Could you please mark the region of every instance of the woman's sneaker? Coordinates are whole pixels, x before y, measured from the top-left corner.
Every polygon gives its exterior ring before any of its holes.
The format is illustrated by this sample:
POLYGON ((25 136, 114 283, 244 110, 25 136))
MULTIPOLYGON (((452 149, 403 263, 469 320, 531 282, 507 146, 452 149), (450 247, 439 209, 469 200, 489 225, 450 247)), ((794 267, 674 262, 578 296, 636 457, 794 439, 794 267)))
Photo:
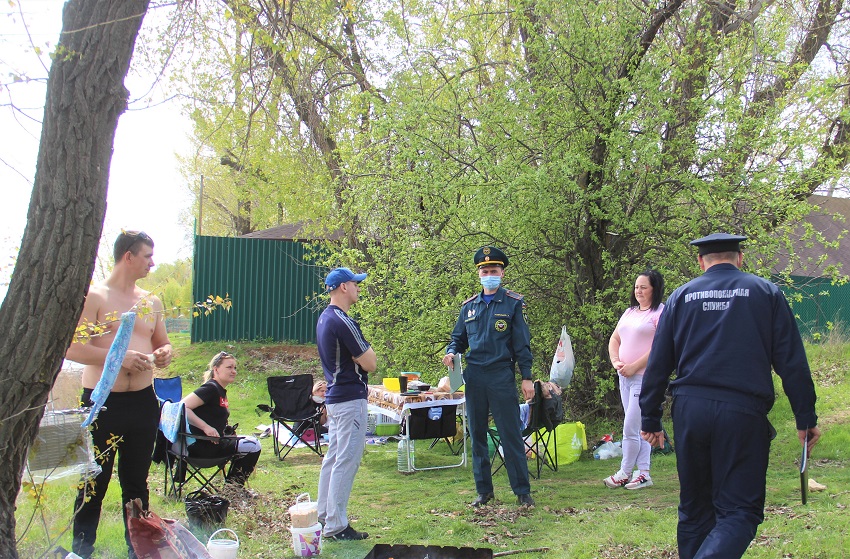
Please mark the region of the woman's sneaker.
POLYGON ((629 482, 624 485, 625 489, 632 490, 640 489, 652 486, 653 484, 651 477, 647 474, 641 473, 635 477, 629 482))
POLYGON ((606 478, 602 481, 610 488, 618 488, 626 486, 629 482, 630 479, 628 474, 620 470, 613 475, 606 478))

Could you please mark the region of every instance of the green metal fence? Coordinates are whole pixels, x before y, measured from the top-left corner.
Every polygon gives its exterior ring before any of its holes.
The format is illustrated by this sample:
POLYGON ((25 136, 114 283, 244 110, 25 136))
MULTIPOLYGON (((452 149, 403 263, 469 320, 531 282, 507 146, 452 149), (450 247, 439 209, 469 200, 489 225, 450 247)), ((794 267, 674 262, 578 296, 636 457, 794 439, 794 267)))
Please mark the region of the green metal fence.
POLYGON ((281 342, 315 343, 315 328, 320 309, 316 296, 321 292, 323 278, 328 270, 305 259, 305 246, 298 242, 264 239, 196 236, 193 269, 193 296, 196 301, 203 301, 209 296, 229 296, 232 302, 231 311, 216 310, 209 315, 192 318, 191 343, 206 341, 227 340, 266 340, 281 342))
MULTIPOLYGON (((193 298, 198 302, 210 296, 229 296, 233 303, 231 311, 216 310, 208 316, 192 318, 191 342, 226 340, 267 340, 281 342, 315 343, 315 324, 323 306, 316 298, 323 289, 322 282, 327 269, 305 258, 306 247, 298 242, 267 239, 196 236, 193 269, 193 298)), ((850 284, 833 285, 830 279, 793 276, 791 285, 780 284, 793 308, 802 334, 807 340, 826 335, 832 327, 850 331, 850 284)))
POLYGON ((792 276, 792 285, 780 285, 789 301, 797 318, 800 330, 804 338, 811 339, 815 338, 819 335, 826 335, 832 327, 837 327, 846 331, 850 325, 850 284, 840 285, 834 285, 829 278, 816 278, 796 276, 792 276))

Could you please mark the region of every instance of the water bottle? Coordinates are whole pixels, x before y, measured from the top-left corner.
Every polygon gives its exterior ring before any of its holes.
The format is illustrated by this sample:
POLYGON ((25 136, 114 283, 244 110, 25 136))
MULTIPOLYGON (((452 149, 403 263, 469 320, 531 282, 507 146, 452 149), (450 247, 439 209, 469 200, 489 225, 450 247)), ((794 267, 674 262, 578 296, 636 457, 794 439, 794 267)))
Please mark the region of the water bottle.
POLYGON ((409 455, 410 459, 409 464, 409 472, 413 472, 415 467, 414 454, 414 440, 408 440, 409 448, 409 455))
POLYGON ((408 473, 411 471, 408 459, 408 441, 406 438, 402 438, 398 444, 398 455, 397 459, 398 463, 398 471, 404 473, 408 473))
POLYGON ((606 442, 597 449, 594 453, 594 458, 604 460, 611 458, 615 456, 615 450, 616 446, 611 442, 606 442))

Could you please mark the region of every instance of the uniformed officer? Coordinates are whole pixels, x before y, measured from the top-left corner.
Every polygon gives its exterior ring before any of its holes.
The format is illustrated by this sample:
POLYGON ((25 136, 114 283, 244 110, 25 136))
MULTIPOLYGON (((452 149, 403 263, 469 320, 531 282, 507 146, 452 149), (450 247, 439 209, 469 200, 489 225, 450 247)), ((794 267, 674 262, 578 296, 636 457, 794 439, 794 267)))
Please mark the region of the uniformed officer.
POLYGON ((471 506, 477 507, 485 504, 494 498, 490 461, 487 442, 488 432, 488 415, 492 413, 501 441, 508 478, 521 506, 532 506, 534 502, 531 496, 528 470, 522 437, 514 370, 518 366, 522 379, 522 391, 527 400, 534 396, 531 368, 530 334, 525 314, 525 305, 522 295, 500 287, 509 258, 498 248, 487 246, 475 252, 474 261, 483 290, 464 301, 443 360, 445 366, 451 366, 455 354, 467 351, 464 378, 466 385, 466 408, 472 445, 473 469, 477 495, 471 506))
POLYGON ((815 410, 816 393, 801 338, 792 312, 782 292, 771 282, 739 270, 744 259, 739 243, 747 238, 743 236, 716 233, 690 242, 699 249, 698 263, 704 274, 671 293, 658 325, 645 374, 639 403, 642 411, 642 437, 655 446, 662 446, 661 409, 668 383, 673 391, 672 411, 680 489, 678 543, 680 559, 741 558, 764 518, 765 488, 770 442, 775 433, 766 416, 775 399, 771 366, 781 378, 792 407, 801 444, 808 438, 809 452, 820 437, 815 410), (671 383, 669 377, 674 368, 678 374, 671 383))

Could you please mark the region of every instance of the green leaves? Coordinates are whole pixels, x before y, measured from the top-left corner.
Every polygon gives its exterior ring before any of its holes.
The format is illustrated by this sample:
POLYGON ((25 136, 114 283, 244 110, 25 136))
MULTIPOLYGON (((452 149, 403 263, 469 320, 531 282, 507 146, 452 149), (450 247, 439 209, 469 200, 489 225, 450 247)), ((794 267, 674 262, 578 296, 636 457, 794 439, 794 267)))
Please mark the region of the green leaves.
POLYGON ((809 68, 793 41, 807 36, 811 13, 799 17, 784 6, 762 13, 724 12, 712 4, 670 2, 653 9, 625 0, 584 3, 543 0, 516 3, 482 2, 332 3, 302 0, 279 5, 243 0, 229 4, 234 16, 220 23, 224 30, 194 77, 205 103, 197 107, 197 135, 206 157, 192 163, 207 179, 217 207, 204 219, 217 231, 233 230, 235 221, 254 229, 307 218, 347 233, 343 245, 328 243, 329 264, 363 268, 371 274, 358 312, 386 370, 419 370, 435 381, 443 372, 439 360, 461 302, 479 289, 469 259, 481 244, 497 244, 512 257, 505 282, 528 300, 537 376, 545 378, 562 323, 568 326, 578 357, 571 402, 584 408, 606 402, 614 380, 606 358, 606 342, 626 304, 635 275, 649 266, 661 269, 671 289, 698 273, 688 240, 720 229, 748 234, 758 272, 767 273, 775 263, 773 255, 809 207, 802 200, 822 185, 841 183, 848 158, 844 137, 833 126, 849 112, 838 64, 809 68))

